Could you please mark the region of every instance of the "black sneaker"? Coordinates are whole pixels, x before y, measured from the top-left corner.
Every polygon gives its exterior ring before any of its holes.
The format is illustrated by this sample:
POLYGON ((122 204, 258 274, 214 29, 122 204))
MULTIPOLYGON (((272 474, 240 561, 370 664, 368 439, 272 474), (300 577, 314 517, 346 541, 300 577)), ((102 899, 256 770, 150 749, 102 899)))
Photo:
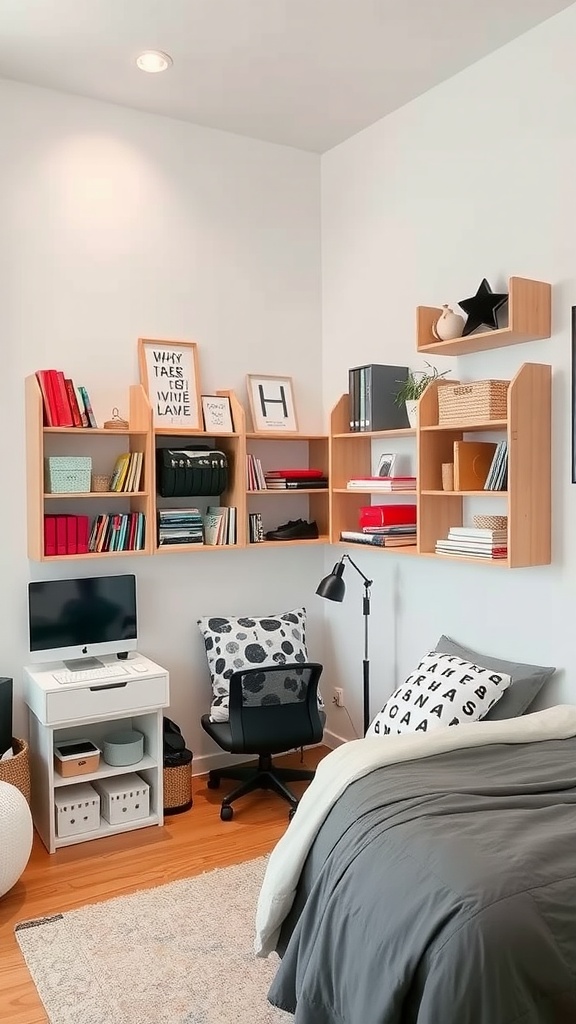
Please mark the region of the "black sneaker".
POLYGON ((319 535, 318 527, 316 521, 310 522, 300 519, 295 521, 290 521, 281 525, 275 530, 266 532, 266 539, 279 541, 286 540, 318 539, 319 535))

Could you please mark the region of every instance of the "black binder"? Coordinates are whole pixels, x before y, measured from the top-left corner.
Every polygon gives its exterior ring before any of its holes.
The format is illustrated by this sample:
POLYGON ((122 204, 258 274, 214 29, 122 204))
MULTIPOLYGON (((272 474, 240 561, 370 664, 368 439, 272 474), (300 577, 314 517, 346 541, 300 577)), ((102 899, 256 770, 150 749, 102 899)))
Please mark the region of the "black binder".
POLYGON ((220 495, 228 487, 228 462, 226 454, 222 451, 211 449, 207 446, 196 446, 190 449, 184 448, 179 449, 163 448, 157 449, 157 491, 162 497, 213 496, 220 495))

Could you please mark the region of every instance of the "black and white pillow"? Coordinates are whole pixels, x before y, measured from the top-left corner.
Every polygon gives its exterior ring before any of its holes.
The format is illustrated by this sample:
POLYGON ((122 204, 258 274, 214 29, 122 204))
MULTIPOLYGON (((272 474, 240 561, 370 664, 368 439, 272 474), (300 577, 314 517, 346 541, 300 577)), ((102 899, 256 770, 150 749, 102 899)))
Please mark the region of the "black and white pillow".
POLYGON ((380 713, 376 715, 369 727, 367 736, 409 733, 424 733, 441 727, 476 721, 484 717, 511 684, 511 676, 476 665, 453 655, 432 651, 423 658, 417 668, 387 701, 380 713))
POLYGON ((197 620, 203 636, 212 680, 213 698, 210 714, 211 719, 216 722, 229 721, 229 679, 233 672, 243 669, 296 663, 303 664, 308 661, 306 642, 306 608, 299 608, 282 614, 263 617, 207 617, 197 620))

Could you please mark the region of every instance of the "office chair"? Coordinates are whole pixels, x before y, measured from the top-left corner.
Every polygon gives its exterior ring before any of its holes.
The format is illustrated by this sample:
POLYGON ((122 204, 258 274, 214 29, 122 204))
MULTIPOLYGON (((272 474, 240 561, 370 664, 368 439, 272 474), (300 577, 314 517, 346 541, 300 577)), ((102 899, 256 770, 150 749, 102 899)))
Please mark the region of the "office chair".
POLYGON ((257 789, 271 789, 291 804, 290 817, 295 813, 299 798, 284 783, 312 779, 316 773, 312 770, 274 767, 271 755, 321 742, 325 715, 319 711, 317 694, 322 665, 315 663, 307 663, 245 669, 234 672, 229 680, 229 722, 212 722, 208 714, 201 717, 202 727, 222 749, 235 754, 258 754, 258 767, 240 765, 209 771, 207 788, 218 789, 221 779, 243 780, 222 802, 220 816, 225 822, 233 818, 232 802, 257 789))

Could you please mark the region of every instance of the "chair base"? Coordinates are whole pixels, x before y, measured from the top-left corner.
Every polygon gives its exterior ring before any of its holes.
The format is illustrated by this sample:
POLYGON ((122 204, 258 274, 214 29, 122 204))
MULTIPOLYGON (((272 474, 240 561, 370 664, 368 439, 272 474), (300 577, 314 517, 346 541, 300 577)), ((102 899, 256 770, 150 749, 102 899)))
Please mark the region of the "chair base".
POLYGON ((288 802, 293 810, 298 806, 298 798, 285 784, 286 782, 305 781, 310 781, 314 778, 315 770, 301 769, 280 768, 273 766, 271 756, 267 754, 259 756, 258 767, 241 766, 210 770, 208 777, 208 788, 218 788, 221 779, 241 780, 241 784, 228 794, 222 802, 222 808, 230 807, 232 803, 241 797, 258 789, 271 790, 288 802))

